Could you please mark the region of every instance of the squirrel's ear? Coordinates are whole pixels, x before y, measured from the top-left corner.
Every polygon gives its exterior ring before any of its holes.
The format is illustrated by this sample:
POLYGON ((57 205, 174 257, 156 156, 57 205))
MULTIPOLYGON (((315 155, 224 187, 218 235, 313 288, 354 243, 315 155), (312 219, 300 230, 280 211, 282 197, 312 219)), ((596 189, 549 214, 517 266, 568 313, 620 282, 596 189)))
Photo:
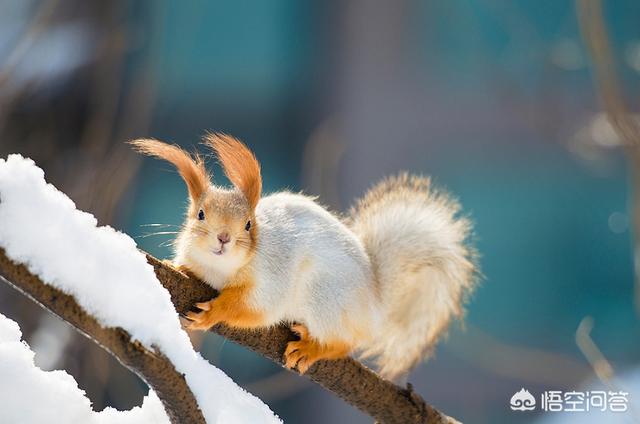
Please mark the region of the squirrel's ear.
POLYGON ((203 160, 197 155, 193 157, 188 153, 176 145, 172 145, 152 139, 138 139, 130 142, 138 152, 166 160, 174 165, 185 182, 192 200, 197 201, 207 190, 210 184, 210 178, 205 168, 203 160))
POLYGON ((254 154, 240 141, 229 135, 218 133, 214 133, 205 135, 205 141, 215 152, 219 160, 226 175, 235 187, 243 193, 252 209, 254 210, 261 196, 262 184, 260 166, 254 154))

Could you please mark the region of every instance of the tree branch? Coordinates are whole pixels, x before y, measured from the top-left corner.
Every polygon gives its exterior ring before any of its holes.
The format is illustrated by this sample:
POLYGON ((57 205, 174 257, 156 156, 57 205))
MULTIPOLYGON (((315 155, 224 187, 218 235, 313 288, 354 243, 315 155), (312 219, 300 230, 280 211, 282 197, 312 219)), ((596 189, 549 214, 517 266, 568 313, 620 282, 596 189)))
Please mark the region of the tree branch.
MULTIPOLYGON (((318 361, 304 375, 383 424, 400 424, 411 423, 430 424, 453 423, 457 422, 429 405, 409 386, 405 389, 381 378, 372 371, 353 359, 349 358, 335 361, 318 361)), ((236 343, 247 347, 283 366, 283 354, 288 342, 297 338, 285 325, 259 330, 246 330, 228 327, 220 324, 210 330, 236 343)), ((181 314, 188 312, 196 302, 209 300, 218 294, 213 288, 195 279, 182 274, 147 253, 147 261, 154 266, 156 275, 161 283, 169 292, 177 311, 181 314)))
POLYGON ((186 423, 205 424, 204 418, 193 395, 182 374, 177 372, 170 361, 159 352, 151 351, 138 342, 132 341, 128 333, 120 328, 106 328, 101 326, 95 318, 84 311, 74 298, 43 282, 23 265, 12 262, 6 255, 4 250, 0 247, 0 278, 33 300, 45 309, 50 311, 73 326, 81 333, 102 347, 142 379, 155 391, 162 402, 166 412, 172 423, 177 424, 186 423))
MULTIPOLYGON (((204 423, 204 419, 191 392, 184 379, 163 355, 150 351, 140 344, 132 341, 126 331, 118 328, 104 328, 91 316, 84 312, 72 297, 44 283, 20 264, 13 263, 0 247, 0 274, 14 287, 73 326, 113 355, 124 365, 138 375, 152 387, 162 401, 172 423, 204 423)), ((413 391, 410 385, 405 389, 385 380, 352 358, 333 361, 318 361, 304 375, 383 424, 440 424, 457 422, 432 407, 413 391)), ((148 254, 146 259, 154 268, 157 278, 169 292, 178 313, 184 314, 197 302, 208 300, 218 294, 213 288, 193 278, 186 276, 148 254)), ((297 339, 295 335, 284 325, 260 330, 245 330, 218 325, 211 330, 236 343, 245 346, 283 366, 283 353, 288 342, 297 339)))

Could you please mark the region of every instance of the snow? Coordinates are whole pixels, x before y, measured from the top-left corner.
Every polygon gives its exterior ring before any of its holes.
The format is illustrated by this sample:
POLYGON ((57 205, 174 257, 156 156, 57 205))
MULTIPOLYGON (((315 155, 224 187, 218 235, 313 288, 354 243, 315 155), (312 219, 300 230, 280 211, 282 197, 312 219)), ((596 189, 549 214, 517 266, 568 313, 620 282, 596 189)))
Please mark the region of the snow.
POLYGON ((152 268, 130 237, 107 226, 97 226, 97 221, 92 215, 78 210, 67 196, 45 181, 44 172, 30 160, 18 155, 10 155, 6 160, 0 159, 0 243, 9 258, 25 265, 45 282, 73 296, 86 311, 96 317, 101 324, 108 327, 123 327, 134 338, 149 348, 156 347, 170 359, 177 371, 183 373, 208 423, 275 423, 280 421, 260 400, 243 390, 221 371, 210 364, 194 350, 185 331, 181 327, 180 322, 167 290, 159 283, 152 268))
POLYGON ((156 394, 152 390, 144 399, 142 406, 128 411, 118 411, 112 408, 108 408, 101 412, 94 412, 88 399, 72 377, 64 371, 44 371, 34 365, 34 354, 26 343, 21 342, 21 333, 17 323, 0 314, 0 386, 0 397, 2 404, 0 411, 0 423, 49 423, 54 416, 57 422, 96 424, 130 424, 147 423, 168 424, 169 420, 156 394))

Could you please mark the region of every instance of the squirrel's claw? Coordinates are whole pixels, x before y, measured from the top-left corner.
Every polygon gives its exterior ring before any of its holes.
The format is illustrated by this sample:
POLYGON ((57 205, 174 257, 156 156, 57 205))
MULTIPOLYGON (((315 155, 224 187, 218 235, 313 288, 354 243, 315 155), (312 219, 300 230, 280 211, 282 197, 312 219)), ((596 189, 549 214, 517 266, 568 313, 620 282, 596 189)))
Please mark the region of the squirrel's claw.
POLYGON ((319 359, 314 357, 312 344, 311 346, 309 342, 302 340, 304 341, 295 341, 289 342, 285 351, 285 366, 289 369, 297 368, 300 374, 303 374, 319 359))
POLYGON ((291 326, 291 330, 300 337, 300 341, 292 341, 288 343, 284 353, 285 361, 285 365, 288 369, 292 369, 296 367, 301 374, 304 374, 315 361, 309 358, 310 348, 309 333, 307 327, 302 324, 295 324, 291 326))
POLYGON ((205 313, 197 313, 189 312, 186 318, 192 321, 186 325, 186 328, 190 330, 207 330, 215 324, 209 324, 207 318, 200 316, 205 313))
POLYGON ((212 300, 207 302, 202 302, 198 303, 197 302, 195 306, 201 310, 200 312, 190 311, 185 314, 185 318, 192 321, 186 325, 187 329, 192 330, 207 330, 213 326, 217 323, 215 316, 211 308, 211 304, 212 300))
POLYGON ((310 367, 314 362, 315 364, 316 360, 309 359, 307 356, 301 358, 297 365, 297 368, 300 373, 301 374, 305 374, 310 367))
POLYGON ((211 302, 209 301, 205 301, 207 302, 200 302, 195 304, 196 307, 204 311, 206 311, 210 310, 211 306, 211 302))
POLYGON ((316 339, 309 337, 308 329, 304 325, 296 324, 291 327, 292 331, 300 335, 301 339, 298 341, 292 341, 288 343, 284 353, 285 366, 290 369, 297 368, 301 374, 306 373, 311 366, 316 362, 320 360, 333 360, 342 358, 348 356, 351 349, 346 343, 339 341, 321 343, 316 339))
POLYGON ((304 353, 301 353, 300 350, 302 342, 298 341, 294 341, 288 343, 284 353, 285 361, 285 366, 289 369, 295 368, 304 353))

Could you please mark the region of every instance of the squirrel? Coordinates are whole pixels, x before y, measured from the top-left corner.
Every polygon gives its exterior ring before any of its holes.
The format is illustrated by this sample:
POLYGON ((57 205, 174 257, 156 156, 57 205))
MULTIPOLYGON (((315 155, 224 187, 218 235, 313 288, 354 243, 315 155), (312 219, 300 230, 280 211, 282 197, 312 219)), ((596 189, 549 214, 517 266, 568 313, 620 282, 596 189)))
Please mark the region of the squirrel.
POLYGON ((466 295, 473 289, 477 274, 473 249, 467 245, 471 227, 469 220, 459 216, 460 206, 446 194, 433 189, 428 178, 403 174, 389 178, 375 186, 342 218, 323 207, 313 197, 284 191, 262 197, 261 165, 246 145, 229 135, 214 132, 205 136, 205 144, 212 148, 233 188, 224 188, 213 184, 201 156, 189 153, 177 146, 152 139, 139 139, 130 142, 137 151, 172 163, 186 184, 190 198, 184 225, 176 238, 174 266, 195 276, 220 292, 213 300, 195 304, 200 312, 187 312, 188 328, 205 330, 219 323, 249 329, 287 323, 300 338, 287 344, 283 359, 286 367, 304 373, 318 360, 334 360, 356 354, 374 361, 380 375, 390 380, 406 376, 410 369, 430 354, 452 318, 461 316, 466 295))

